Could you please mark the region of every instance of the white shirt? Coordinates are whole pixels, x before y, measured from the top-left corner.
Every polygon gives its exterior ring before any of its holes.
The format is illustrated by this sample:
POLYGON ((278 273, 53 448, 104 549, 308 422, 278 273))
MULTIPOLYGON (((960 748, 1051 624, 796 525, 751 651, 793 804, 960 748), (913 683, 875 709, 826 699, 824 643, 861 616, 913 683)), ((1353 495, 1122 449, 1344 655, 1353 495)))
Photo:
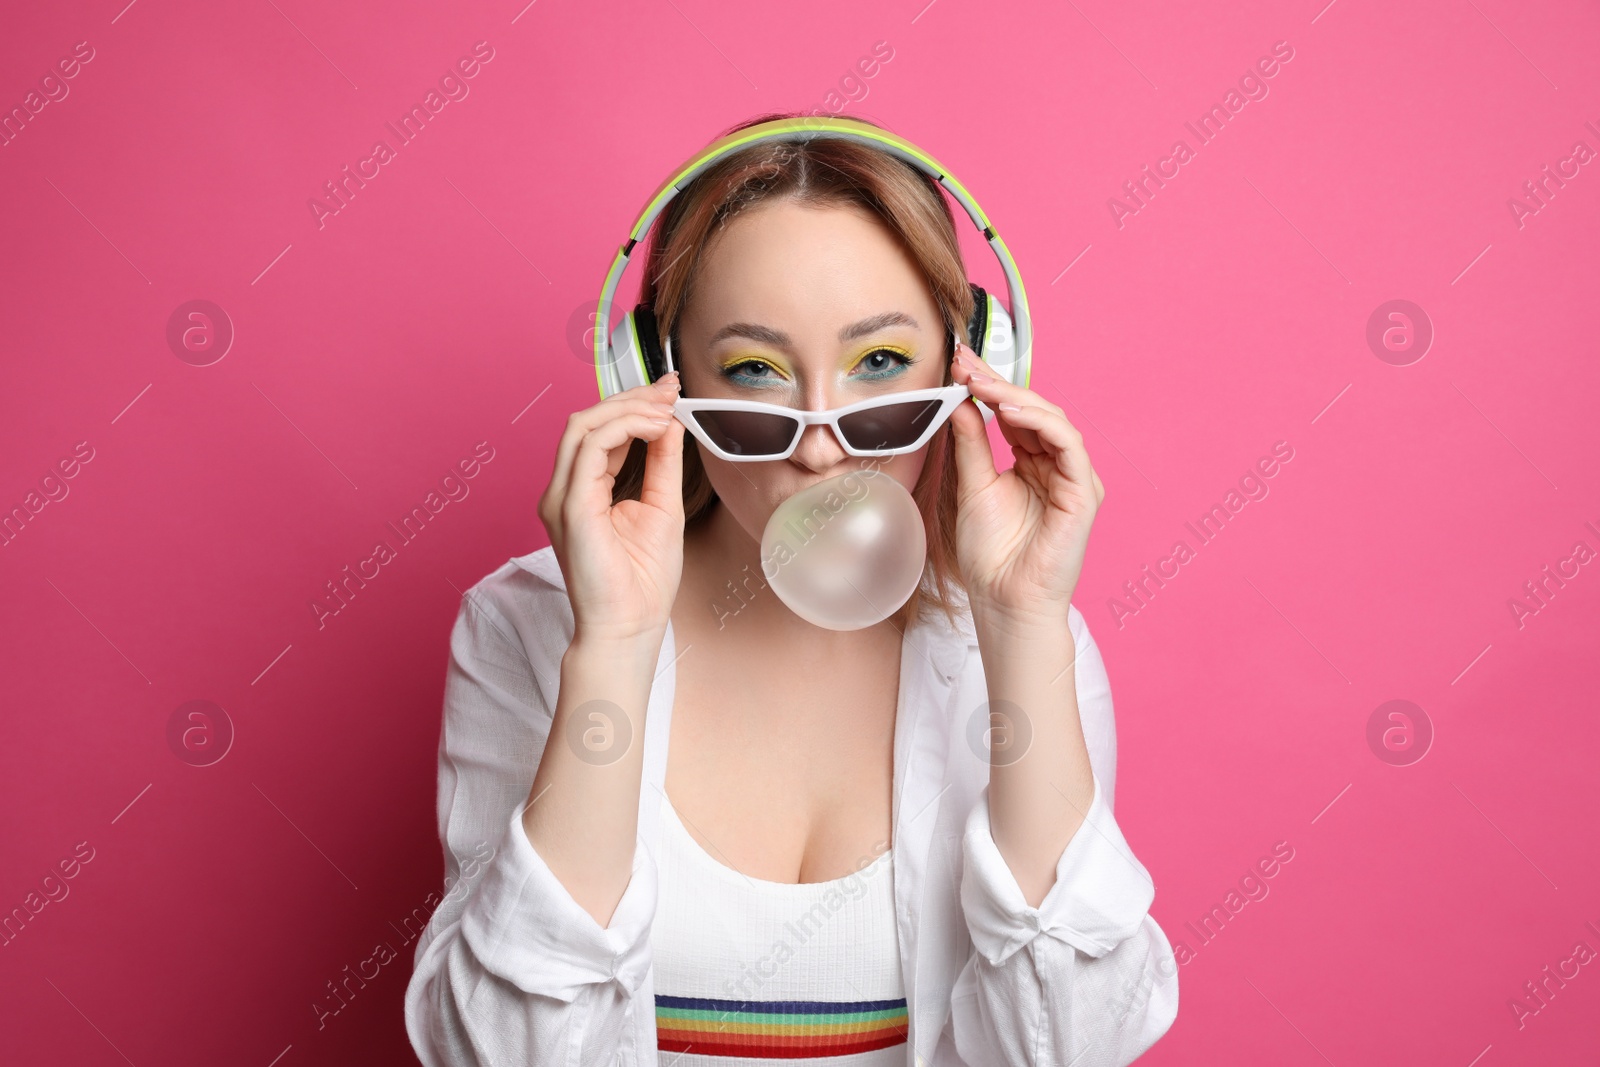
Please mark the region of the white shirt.
POLYGON ((659 805, 663 820, 658 841, 658 902, 650 933, 659 1057, 673 1067, 769 1067, 781 1049, 783 1064, 798 1067, 901 1067, 906 1063, 907 1011, 896 928, 891 848, 858 860, 850 874, 822 882, 782 883, 742 874, 705 850, 691 834, 664 791, 659 805))
MULTIPOLYGON (((891 848, 896 924, 908 1014, 907 1067, 1120 1066, 1131 1062, 1164 1034, 1177 1014, 1177 966, 1168 939, 1148 912, 1155 890, 1146 870, 1132 854, 1113 816, 1115 735, 1112 700, 1103 662, 1080 611, 1068 609, 1076 657, 1076 695, 1095 782, 1094 800, 1056 865, 1056 880, 1037 909, 1029 906, 992 837, 988 809, 988 759, 969 740, 974 715, 988 696, 970 611, 953 630, 940 612, 915 621, 904 634, 894 738, 891 848)), ((438 814, 448 890, 418 942, 404 1006, 408 1036, 425 1067, 537 1065, 541 1067, 658 1067, 650 930, 659 902, 660 811, 675 685, 675 633, 666 629, 647 705, 637 841, 630 880, 606 928, 578 905, 534 849, 520 822, 557 702, 561 659, 574 633, 573 613, 552 547, 507 562, 467 591, 452 632, 439 756, 438 814)))

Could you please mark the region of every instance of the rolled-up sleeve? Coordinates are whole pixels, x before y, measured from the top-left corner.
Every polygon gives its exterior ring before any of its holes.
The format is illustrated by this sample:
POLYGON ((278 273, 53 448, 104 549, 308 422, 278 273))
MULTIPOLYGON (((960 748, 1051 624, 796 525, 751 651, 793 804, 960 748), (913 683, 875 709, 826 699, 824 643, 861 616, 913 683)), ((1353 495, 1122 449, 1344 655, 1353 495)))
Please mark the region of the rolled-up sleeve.
POLYGON ((607 927, 602 927, 572 897, 531 844, 522 825, 520 806, 506 827, 499 853, 476 889, 467 896, 460 920, 460 931, 478 965, 524 991, 570 1004, 596 985, 616 981, 630 993, 637 992, 650 963, 647 940, 656 900, 656 869, 642 849, 635 852, 632 877, 607 927))
POLYGON ((1105 765, 1115 746, 1102 733, 1110 728, 1110 695, 1099 656, 1085 626, 1073 629, 1078 643, 1079 701, 1094 769, 1094 795, 1082 823, 1057 860, 1055 881, 1037 907, 1030 906, 993 838, 987 786, 969 814, 963 835, 960 897, 972 942, 972 953, 957 980, 951 1011, 957 1050, 969 1065, 1056 1065, 1120 1067, 1133 1061, 1166 1032, 1177 1014, 1177 964, 1167 937, 1149 913, 1155 890, 1147 870, 1132 853, 1112 813, 1110 793, 1102 781, 1115 771, 1105 765))
MULTIPOLYGON (((507 598, 534 594, 534 577, 520 572, 487 579, 466 593, 453 630, 439 753, 439 825, 446 866, 446 891, 418 941, 405 1000, 405 1023, 413 1048, 426 1067, 521 1064, 585 1065, 638 1063, 637 995, 650 967, 649 934, 657 899, 655 865, 645 848, 636 848, 631 880, 605 928, 577 903, 528 840, 521 818, 549 728, 564 641, 554 613, 532 613, 507 598), (489 860, 463 875, 462 857, 493 847, 489 860)), ((540 601, 565 593, 547 588, 540 601)))

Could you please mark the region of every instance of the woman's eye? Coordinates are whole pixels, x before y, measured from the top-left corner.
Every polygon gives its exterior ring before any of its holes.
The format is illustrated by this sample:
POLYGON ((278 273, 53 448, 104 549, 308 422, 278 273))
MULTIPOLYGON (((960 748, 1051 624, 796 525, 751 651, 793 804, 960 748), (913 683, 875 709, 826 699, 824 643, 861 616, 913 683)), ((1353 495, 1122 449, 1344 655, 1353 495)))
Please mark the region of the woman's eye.
POLYGON ((857 367, 861 369, 865 376, 873 377, 886 376, 897 372, 914 361, 913 358, 894 349, 880 348, 869 353, 858 362, 857 367))
MULTIPOLYGON (((870 351, 854 365, 852 377, 868 379, 884 379, 897 376, 911 364, 917 362, 917 358, 893 348, 884 347, 870 351)), ((729 380, 746 385, 788 383, 787 379, 770 364, 758 359, 747 359, 726 366, 722 373, 729 380)))
POLYGON ((737 379, 776 380, 776 376, 770 373, 773 369, 769 364, 756 360, 747 360, 725 367, 725 373, 728 377, 737 379))

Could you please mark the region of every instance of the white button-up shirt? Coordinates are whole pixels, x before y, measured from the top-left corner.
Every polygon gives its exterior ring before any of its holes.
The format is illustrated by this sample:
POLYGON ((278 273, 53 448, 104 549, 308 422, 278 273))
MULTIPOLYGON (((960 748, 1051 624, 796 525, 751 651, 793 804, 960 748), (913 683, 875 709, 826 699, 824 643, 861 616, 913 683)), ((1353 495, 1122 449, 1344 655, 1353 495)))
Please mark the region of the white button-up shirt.
MULTIPOLYGON (((987 686, 969 611, 953 629, 940 612, 912 623, 904 634, 893 752, 892 832, 893 894, 908 1012, 907 1067, 1119 1066, 1133 1061, 1167 1030, 1178 1011, 1177 966, 1167 937, 1149 914, 1154 886, 1112 817, 1116 732, 1104 662, 1080 612, 1069 611, 1076 656, 1076 693, 1096 786, 1092 806, 1056 865, 1056 881, 1037 908, 1029 906, 991 835, 988 807, 987 686)), ((668 623, 648 700, 636 847, 630 880, 606 928, 578 905, 532 846, 520 822, 557 704, 561 660, 574 634, 574 616, 552 547, 504 563, 466 593, 452 632, 440 745, 437 809, 445 862, 445 892, 417 943, 404 1008, 410 1042, 426 1067, 537 1065, 541 1067, 657 1067, 650 932, 658 898, 658 831, 675 686, 675 639, 668 623)))

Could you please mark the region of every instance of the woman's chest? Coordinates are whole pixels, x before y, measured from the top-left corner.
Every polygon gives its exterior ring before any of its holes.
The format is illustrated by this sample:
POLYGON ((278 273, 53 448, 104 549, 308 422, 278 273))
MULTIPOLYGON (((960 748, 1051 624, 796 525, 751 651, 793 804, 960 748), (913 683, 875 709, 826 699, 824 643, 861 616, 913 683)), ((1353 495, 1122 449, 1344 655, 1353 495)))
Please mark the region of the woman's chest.
POLYGON ((887 671, 817 672, 807 677, 699 663, 686 670, 680 661, 674 697, 664 787, 687 830, 708 854, 739 873, 773 882, 808 883, 827 881, 861 869, 890 847, 894 738, 898 677, 887 671))
POLYGON ((892 853, 884 853, 857 872, 824 882, 793 884, 757 880, 728 868, 694 841, 668 797, 662 799, 656 856, 660 878, 659 898, 651 930, 657 1048, 683 1067, 715 1067, 784 1058, 791 1062, 889 1067, 906 1064, 908 1006, 895 908, 892 853))

